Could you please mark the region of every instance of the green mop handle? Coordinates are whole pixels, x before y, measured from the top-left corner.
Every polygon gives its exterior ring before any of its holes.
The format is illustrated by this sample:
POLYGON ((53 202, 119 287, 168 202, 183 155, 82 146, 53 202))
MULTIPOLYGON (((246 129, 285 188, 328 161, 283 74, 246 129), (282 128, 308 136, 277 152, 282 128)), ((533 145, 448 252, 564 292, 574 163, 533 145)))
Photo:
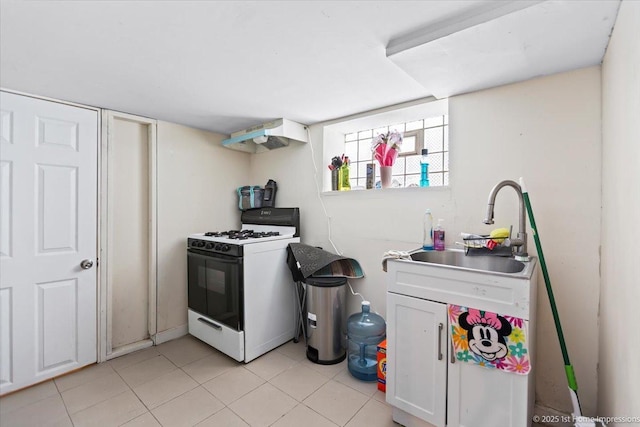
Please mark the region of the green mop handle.
POLYGON ((528 214, 542 271, 545 282, 547 293, 549 298, 553 316, 560 344, 565 367, 565 371, 568 383, 570 389, 576 392, 576 397, 578 388, 575 373, 570 361, 557 309, 550 280, 537 229, 528 193, 525 188, 522 179, 520 183, 525 204, 528 214))

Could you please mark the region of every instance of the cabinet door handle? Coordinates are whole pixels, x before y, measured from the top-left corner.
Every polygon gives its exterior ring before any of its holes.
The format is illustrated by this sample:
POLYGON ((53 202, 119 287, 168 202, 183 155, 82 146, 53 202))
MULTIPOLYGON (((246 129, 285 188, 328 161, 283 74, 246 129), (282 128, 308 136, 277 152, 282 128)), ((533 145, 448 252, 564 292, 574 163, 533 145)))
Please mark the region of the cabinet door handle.
POLYGON ((450 360, 451 364, 454 364, 455 362, 455 351, 454 346, 452 341, 451 346, 451 351, 450 360))
POLYGON ((439 327, 438 344, 438 360, 442 360, 443 359, 442 348, 442 335, 443 327, 444 327, 443 323, 439 323, 439 327))

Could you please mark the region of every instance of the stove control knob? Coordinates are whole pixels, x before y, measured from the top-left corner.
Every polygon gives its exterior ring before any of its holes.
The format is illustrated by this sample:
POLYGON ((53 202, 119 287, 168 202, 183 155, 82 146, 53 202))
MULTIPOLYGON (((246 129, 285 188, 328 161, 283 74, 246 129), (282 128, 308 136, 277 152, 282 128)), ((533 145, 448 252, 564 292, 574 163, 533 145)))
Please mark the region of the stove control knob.
POLYGON ((208 249, 213 249, 214 245, 213 243, 209 242, 208 244, 207 242, 205 248, 208 249))
POLYGON ((222 244, 218 243, 219 244, 215 244, 214 249, 218 251, 221 250, 222 244))
POLYGON ((229 245, 225 244, 222 245, 220 250, 224 252, 226 252, 230 250, 230 249, 229 245))
POLYGON ((197 244, 197 246, 201 248, 205 246, 205 245, 204 241, 198 241, 197 244))

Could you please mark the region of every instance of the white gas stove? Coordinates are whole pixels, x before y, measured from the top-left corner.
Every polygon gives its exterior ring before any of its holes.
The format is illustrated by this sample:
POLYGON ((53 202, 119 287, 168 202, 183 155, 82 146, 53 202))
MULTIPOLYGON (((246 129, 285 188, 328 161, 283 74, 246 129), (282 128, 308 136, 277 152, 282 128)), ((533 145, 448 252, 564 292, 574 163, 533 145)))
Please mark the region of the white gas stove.
POLYGON ((247 362, 294 338, 296 309, 294 283, 286 263, 286 249, 289 243, 299 243, 299 208, 263 208, 242 212, 242 229, 222 232, 214 231, 189 235, 187 240, 188 262, 189 312, 189 333, 237 360, 247 362))

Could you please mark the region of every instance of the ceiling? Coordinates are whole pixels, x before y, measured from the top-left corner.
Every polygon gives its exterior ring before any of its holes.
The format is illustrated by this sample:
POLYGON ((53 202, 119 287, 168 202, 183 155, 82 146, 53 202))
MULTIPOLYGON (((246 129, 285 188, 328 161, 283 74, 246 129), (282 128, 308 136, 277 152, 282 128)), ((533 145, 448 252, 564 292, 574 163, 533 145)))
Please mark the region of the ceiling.
POLYGON ((568 1, 524 2, 498 16, 494 1, 58 1, 1 1, 0 6, 0 87, 170 121, 225 134, 281 117, 308 125, 432 95, 447 96, 601 63, 620 1, 568 1))

